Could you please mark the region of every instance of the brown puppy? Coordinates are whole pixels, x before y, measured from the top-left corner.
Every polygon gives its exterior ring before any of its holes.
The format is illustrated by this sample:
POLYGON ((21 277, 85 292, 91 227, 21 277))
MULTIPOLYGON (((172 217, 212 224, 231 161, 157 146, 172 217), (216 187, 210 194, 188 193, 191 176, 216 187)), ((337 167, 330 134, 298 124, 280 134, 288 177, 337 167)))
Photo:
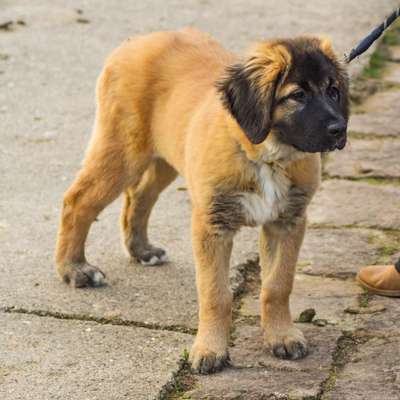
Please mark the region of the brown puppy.
POLYGON ((261 225, 260 241, 262 326, 266 343, 278 357, 296 359, 305 356, 307 348, 303 333, 292 324, 289 305, 296 262, 305 231, 306 209, 320 182, 320 152, 344 148, 348 115, 346 74, 326 40, 307 38, 263 42, 255 46, 244 59, 239 59, 225 50, 209 36, 192 30, 156 33, 128 40, 111 54, 98 81, 97 90, 98 107, 93 135, 80 174, 65 195, 56 255, 57 269, 64 281, 75 287, 101 284, 105 274, 85 260, 84 245, 91 224, 102 209, 124 192, 125 202, 121 220, 125 245, 130 255, 146 265, 165 262, 165 251, 150 245, 147 235, 147 224, 151 210, 160 192, 180 174, 186 177, 193 206, 192 230, 199 302, 199 328, 190 356, 194 370, 205 373, 221 369, 228 361, 228 337, 231 318, 232 295, 229 288, 228 273, 233 236, 241 227, 261 225))

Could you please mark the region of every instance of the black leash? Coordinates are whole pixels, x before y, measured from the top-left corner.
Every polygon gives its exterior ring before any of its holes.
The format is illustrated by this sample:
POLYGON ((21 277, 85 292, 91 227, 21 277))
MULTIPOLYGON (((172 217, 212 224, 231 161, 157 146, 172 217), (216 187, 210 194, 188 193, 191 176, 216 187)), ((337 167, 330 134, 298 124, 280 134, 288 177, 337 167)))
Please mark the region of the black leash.
POLYGON ((354 58, 360 55, 366 51, 382 34, 400 15, 400 6, 380 25, 376 28, 357 45, 357 47, 353 48, 348 56, 346 56, 345 61, 346 63, 350 63, 354 58))

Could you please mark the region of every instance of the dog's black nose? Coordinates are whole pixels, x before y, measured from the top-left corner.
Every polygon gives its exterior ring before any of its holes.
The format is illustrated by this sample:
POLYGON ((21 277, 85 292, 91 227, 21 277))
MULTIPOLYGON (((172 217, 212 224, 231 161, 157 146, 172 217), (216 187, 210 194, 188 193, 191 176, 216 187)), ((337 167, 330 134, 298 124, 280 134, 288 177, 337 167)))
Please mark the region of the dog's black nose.
POLYGON ((328 128, 328 134, 333 137, 338 138, 342 137, 346 132, 347 128, 347 125, 345 121, 338 121, 340 122, 335 122, 329 125, 328 124, 327 130, 328 128))

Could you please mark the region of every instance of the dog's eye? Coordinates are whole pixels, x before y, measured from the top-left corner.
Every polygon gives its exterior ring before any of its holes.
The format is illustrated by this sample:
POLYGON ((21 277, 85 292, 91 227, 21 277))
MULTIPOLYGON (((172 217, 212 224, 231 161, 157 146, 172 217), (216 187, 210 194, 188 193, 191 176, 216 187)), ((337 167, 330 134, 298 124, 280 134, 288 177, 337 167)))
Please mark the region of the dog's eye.
POLYGON ((306 98, 306 93, 303 89, 299 89, 289 95, 289 98, 294 100, 297 101, 301 102, 305 100, 306 98))
POLYGON ((340 94, 338 89, 334 86, 329 86, 327 90, 327 93, 330 98, 336 102, 338 102, 340 97, 340 94))

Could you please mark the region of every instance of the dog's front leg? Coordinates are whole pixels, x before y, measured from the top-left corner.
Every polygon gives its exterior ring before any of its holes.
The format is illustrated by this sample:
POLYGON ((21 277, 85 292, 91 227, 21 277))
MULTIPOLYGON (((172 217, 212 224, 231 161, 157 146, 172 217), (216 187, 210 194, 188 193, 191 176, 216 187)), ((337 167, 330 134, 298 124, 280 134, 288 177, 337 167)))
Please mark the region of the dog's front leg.
POLYGON ((301 219, 295 226, 287 227, 276 224, 262 227, 260 238, 260 257, 262 286, 260 295, 261 305, 261 320, 266 345, 272 349, 274 355, 279 358, 290 359, 296 359, 303 358, 307 353, 307 343, 302 332, 293 325, 289 307, 289 297, 292 289, 296 265, 305 230, 305 220, 301 219))
POLYGON ((196 268, 196 279, 199 303, 199 322, 197 335, 190 354, 190 359, 193 370, 203 374, 211 373, 221 369, 229 363, 228 342, 231 319, 232 296, 229 286, 229 261, 232 248, 233 233, 217 233, 208 222, 206 215, 195 210, 192 216, 192 237, 196 268))

